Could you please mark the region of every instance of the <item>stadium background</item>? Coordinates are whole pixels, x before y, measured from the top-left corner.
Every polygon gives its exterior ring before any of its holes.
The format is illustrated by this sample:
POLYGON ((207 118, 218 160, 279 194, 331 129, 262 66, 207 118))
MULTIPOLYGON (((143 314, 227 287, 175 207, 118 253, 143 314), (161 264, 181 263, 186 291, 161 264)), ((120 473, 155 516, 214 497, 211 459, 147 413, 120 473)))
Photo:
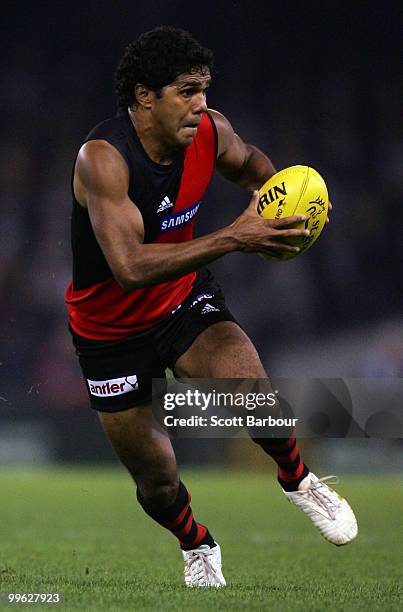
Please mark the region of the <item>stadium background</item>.
MULTIPOLYGON (((399 48, 399 20, 384 3, 290 2, 275 6, 262 2, 229 2, 203 3, 203 9, 181 0, 173 2, 32 2, 3 4, 2 17, 8 28, 3 34, 0 161, 2 199, 1 232, 0 465, 40 465, 52 462, 115 462, 95 415, 88 408, 84 388, 66 328, 63 295, 70 276, 69 220, 71 201, 69 186, 72 162, 79 144, 92 126, 114 113, 113 73, 124 46, 143 31, 164 23, 186 28, 215 53, 216 71, 208 105, 225 113, 244 140, 256 144, 271 157, 278 169, 296 163, 311 164, 326 177, 334 207, 331 225, 310 252, 284 265, 268 265, 255 255, 229 255, 211 266, 225 291, 229 305, 254 340, 270 373, 286 376, 403 376, 403 327, 401 322, 403 189, 403 139, 400 107, 403 94, 399 48)), ((368 440, 305 442, 308 457, 323 469, 401 471, 401 442, 368 440)), ((248 195, 216 177, 200 213, 198 233, 205 233, 232 221, 248 202, 248 195)), ((238 465, 257 461, 257 455, 241 446, 212 441, 177 445, 182 464, 217 464, 238 465)))

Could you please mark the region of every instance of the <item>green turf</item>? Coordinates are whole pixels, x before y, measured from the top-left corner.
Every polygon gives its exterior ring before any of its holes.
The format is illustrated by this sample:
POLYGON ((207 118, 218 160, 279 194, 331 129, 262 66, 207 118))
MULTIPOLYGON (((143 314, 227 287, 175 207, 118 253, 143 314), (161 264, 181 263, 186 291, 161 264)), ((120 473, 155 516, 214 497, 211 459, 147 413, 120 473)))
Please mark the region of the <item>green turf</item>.
MULTIPOLYGON (((0 476, 0 592, 60 592, 64 597, 63 610, 232 610, 289 611, 305 610, 322 612, 326 610, 355 611, 402 610, 399 590, 402 578, 403 536, 402 518, 403 490, 401 478, 343 477, 339 491, 348 497, 356 512, 360 528, 359 538, 350 546, 338 548, 325 542, 301 512, 288 503, 273 480, 261 474, 227 471, 191 471, 182 475, 193 495, 193 506, 196 516, 208 525, 222 547, 224 571, 229 587, 220 590, 186 589, 182 584, 182 562, 173 537, 151 521, 136 504, 132 483, 123 470, 105 470, 62 469, 49 471, 4 471, 0 476)), ((14 609, 41 609, 46 606, 18 605, 14 609)), ((58 609, 48 604, 46 609, 58 609)))

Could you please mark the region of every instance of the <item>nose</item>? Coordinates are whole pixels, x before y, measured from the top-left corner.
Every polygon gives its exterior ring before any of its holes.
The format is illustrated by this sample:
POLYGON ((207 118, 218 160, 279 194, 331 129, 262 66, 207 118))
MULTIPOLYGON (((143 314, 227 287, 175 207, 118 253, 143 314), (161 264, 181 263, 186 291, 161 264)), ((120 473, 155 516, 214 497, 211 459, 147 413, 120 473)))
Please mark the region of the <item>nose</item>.
POLYGON ((194 97, 194 103, 192 109, 193 113, 196 114, 201 114, 201 113, 206 111, 207 109, 207 105, 206 96, 204 92, 198 92, 194 97))

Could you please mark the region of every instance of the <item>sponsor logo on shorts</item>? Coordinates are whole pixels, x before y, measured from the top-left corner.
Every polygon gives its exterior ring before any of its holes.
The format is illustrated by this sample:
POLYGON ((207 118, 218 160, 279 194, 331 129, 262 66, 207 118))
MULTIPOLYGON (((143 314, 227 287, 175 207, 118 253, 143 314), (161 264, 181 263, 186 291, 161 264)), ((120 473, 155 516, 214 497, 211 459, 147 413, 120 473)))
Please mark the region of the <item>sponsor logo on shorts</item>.
POLYGON ((133 374, 125 377, 118 378, 107 380, 93 380, 87 379, 90 393, 97 397, 110 397, 124 394, 132 391, 138 389, 137 374, 133 374))
POLYGON ((220 310, 220 309, 215 307, 212 305, 208 303, 203 307, 203 308, 201 312, 202 315, 205 314, 213 312, 219 312, 220 310))
POLYGON ((164 218, 161 222, 160 231, 163 232, 172 231, 184 226, 191 221, 196 214, 200 206, 201 201, 196 202, 186 209, 179 211, 168 216, 164 218))

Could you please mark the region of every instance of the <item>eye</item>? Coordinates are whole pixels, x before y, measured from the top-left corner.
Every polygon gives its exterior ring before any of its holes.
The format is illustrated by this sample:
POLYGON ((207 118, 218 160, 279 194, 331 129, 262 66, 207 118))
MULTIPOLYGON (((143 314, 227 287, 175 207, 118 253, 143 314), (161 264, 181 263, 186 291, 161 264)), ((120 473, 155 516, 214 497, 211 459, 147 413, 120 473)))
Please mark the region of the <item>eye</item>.
POLYGON ((202 93, 204 97, 206 97, 206 93, 208 88, 207 87, 203 89, 195 88, 189 88, 181 90, 180 93, 182 96, 188 99, 195 95, 196 95, 201 92, 202 93))

